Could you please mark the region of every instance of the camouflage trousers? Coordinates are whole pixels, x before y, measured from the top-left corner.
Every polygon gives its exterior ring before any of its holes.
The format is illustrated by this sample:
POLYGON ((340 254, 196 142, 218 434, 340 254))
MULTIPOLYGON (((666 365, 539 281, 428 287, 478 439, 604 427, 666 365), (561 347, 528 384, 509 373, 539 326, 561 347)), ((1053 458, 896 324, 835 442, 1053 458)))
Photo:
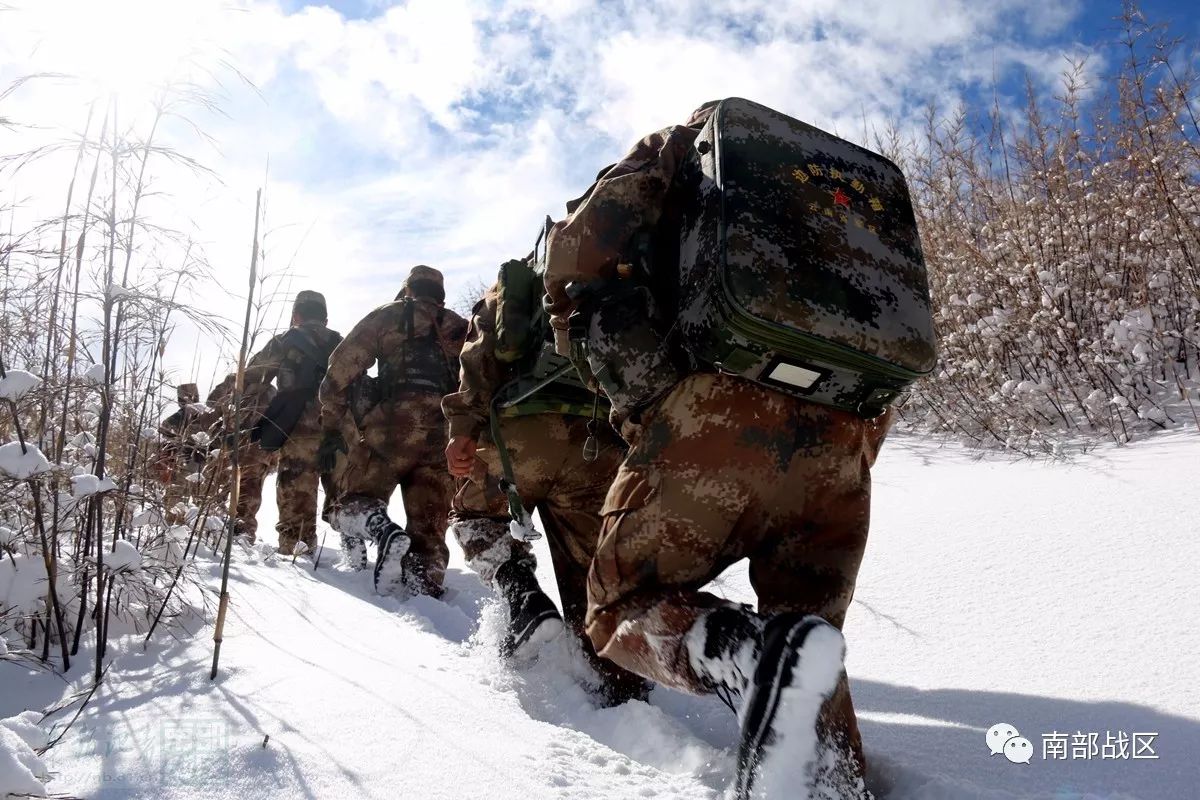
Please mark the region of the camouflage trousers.
MULTIPOLYGON (((583 629, 586 607, 586 577, 600 532, 599 508, 625 453, 624 443, 605 421, 598 424, 599 456, 590 463, 583 458, 588 419, 557 414, 540 414, 503 419, 502 433, 512 461, 514 476, 525 509, 537 509, 547 538, 566 625, 578 636, 586 655, 606 685, 602 688, 617 701, 637 695, 644 690, 644 680, 597 656, 583 629)), ((467 564, 489 586, 499 565, 514 559, 536 569, 536 560, 530 544, 513 538, 508 531, 510 518, 506 496, 499 488, 502 470, 495 446, 484 440, 477 451, 473 475, 461 481, 453 502, 450 527, 464 553, 467 564)))
MULTIPOLYGON (((257 515, 262 503, 262 492, 266 477, 276 468, 279 458, 277 453, 263 451, 257 444, 249 442, 248 437, 240 444, 238 453, 239 463, 238 502, 235 512, 237 532, 246 535, 251 542, 256 541, 257 515)), ((233 471, 231 460, 223 450, 219 463, 221 488, 220 495, 226 505, 232 484, 233 471)))
POLYGON ((318 486, 324 489, 327 506, 332 495, 331 475, 318 473, 317 454, 321 439, 320 435, 303 434, 290 436, 278 453, 278 473, 276 491, 279 518, 276 527, 281 552, 292 552, 297 542, 304 542, 312 552, 317 546, 316 528, 318 509, 318 486))
POLYGON ((248 463, 240 466, 238 497, 236 512, 236 530, 248 537, 251 542, 255 542, 258 524, 257 515, 262 503, 262 492, 266 477, 275 469, 275 459, 262 463, 248 463))
MULTIPOLYGON (((637 673, 677 689, 699 694, 713 691, 691 667, 684 637, 703 614, 729 602, 701 590, 730 565, 746 557, 760 613, 797 612, 817 614, 841 628, 852 596, 868 533, 871 468, 886 431, 888 419, 870 422, 726 375, 693 373, 624 431, 632 446, 604 502, 602 536, 588 578, 587 631, 600 654, 637 673)), ((839 734, 849 757, 862 764, 861 745, 845 676, 822 718, 839 734)))
POLYGON ((369 515, 377 511, 386 513, 389 500, 397 488, 401 489, 406 517, 404 528, 412 541, 404 564, 435 593, 442 586, 449 554, 445 535, 455 484, 446 469, 444 450, 447 440, 445 423, 438 404, 440 397, 428 396, 392 403, 386 402, 366 417, 365 433, 360 441, 351 444, 349 453, 339 461, 335 479, 337 500, 326 517, 340 533, 368 539, 368 531, 360 528, 369 515))

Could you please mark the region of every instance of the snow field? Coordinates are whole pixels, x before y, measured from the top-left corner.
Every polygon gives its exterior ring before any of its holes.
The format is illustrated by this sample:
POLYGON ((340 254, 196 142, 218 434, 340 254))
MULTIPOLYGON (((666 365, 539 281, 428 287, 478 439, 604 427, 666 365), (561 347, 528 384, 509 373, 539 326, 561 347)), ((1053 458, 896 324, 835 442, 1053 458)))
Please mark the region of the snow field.
MULTIPOLYGON (((1122 449, 1106 448, 1067 464, 987 458, 903 435, 892 438, 876 466, 873 530, 847 626, 847 665, 870 764, 869 785, 882 800, 1188 800, 1200 787, 1199 596, 1195 590, 1200 548, 1194 525, 1200 437, 1181 431, 1122 449), (1046 734, 1156 732, 1156 759, 1041 758, 1046 734), (1011 723, 1038 751, 1029 765, 990 755, 984 733, 997 722, 1011 723)), ((308 560, 274 556, 267 545, 236 551, 221 676, 210 684, 211 627, 191 639, 158 635, 146 653, 135 636, 115 641, 110 678, 69 736, 42 759, 54 776, 47 789, 89 798, 402 797, 441 798, 719 798, 732 772, 737 720, 719 701, 656 689, 648 702, 597 710, 583 689, 589 671, 569 639, 556 642, 530 667, 513 669, 495 656, 503 620, 488 591, 464 568, 454 543, 446 598, 399 601, 372 595, 370 575, 336 567, 336 534, 331 534, 317 572, 308 560)), ((71 685, 3 663, 0 667, 0 718, 54 703, 90 684, 79 666, 68 677, 71 685)), ((752 600, 744 567, 734 567, 712 587, 732 598, 752 600)), ((260 517, 260 537, 271 539, 274 507, 269 494, 260 517)), ((544 540, 538 543, 542 585, 555 595, 544 540)), ((207 585, 217 586, 217 567, 207 563, 207 585)))

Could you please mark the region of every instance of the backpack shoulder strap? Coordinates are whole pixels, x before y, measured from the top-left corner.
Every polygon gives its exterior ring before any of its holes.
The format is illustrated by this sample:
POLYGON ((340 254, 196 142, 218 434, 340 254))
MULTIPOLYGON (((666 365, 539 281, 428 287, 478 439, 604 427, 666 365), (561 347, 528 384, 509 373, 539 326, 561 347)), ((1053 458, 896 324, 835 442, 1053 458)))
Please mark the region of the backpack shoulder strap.
POLYGON ((303 355, 307 367, 311 374, 311 380, 316 384, 320 383, 328 369, 329 358, 332 348, 328 351, 315 341, 310 332, 298 327, 291 329, 284 334, 284 341, 288 346, 293 347, 303 355))
POLYGON ((320 361, 322 358, 321 350, 308 332, 303 329, 295 326, 285 333, 283 339, 286 344, 299 350, 308 358, 314 361, 320 361))

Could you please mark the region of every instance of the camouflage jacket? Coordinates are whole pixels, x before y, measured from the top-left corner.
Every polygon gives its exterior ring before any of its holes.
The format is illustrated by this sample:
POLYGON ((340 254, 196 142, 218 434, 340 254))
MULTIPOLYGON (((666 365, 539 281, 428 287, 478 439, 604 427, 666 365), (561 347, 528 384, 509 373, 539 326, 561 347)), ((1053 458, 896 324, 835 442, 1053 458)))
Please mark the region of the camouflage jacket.
MULTIPOLYGON (((245 385, 240 409, 236 415, 237 430, 247 432, 254 428, 276 395, 276 390, 272 384, 260 382, 250 382, 245 385)), ((222 410, 226 405, 232 405, 236 374, 231 374, 211 390, 205 402, 213 411, 218 423, 217 427, 222 428, 224 422, 222 410)))
POLYGON ((183 405, 180 409, 165 418, 160 422, 158 430, 163 439, 161 450, 163 457, 179 463, 201 463, 205 461, 207 448, 197 443, 194 437, 199 433, 207 433, 204 415, 197 407, 190 405, 183 405))
MULTIPOLYGON (((255 384, 269 384, 274 381, 280 393, 312 390, 312 396, 295 428, 291 432, 292 436, 314 435, 320 432, 319 416, 320 406, 316 399, 316 391, 321 375, 310 374, 311 351, 328 357, 341 340, 340 334, 317 322, 306 322, 273 337, 264 348, 250 357, 245 370, 245 392, 248 397, 259 397, 268 390, 255 384), (307 347, 296 346, 296 336, 303 336, 307 347)), ((227 386, 230 393, 236 376, 232 375, 226 377, 213 393, 227 386)))
POLYGON ((460 358, 461 365, 458 391, 446 395, 442 401, 443 412, 449 423, 449 437, 466 436, 475 439, 488 427, 491 402, 497 389, 508 379, 508 365, 503 364, 495 357, 496 335, 497 288, 494 284, 474 307, 460 358))
POLYGON ((680 164, 695 140, 700 127, 672 126, 645 137, 619 162, 606 170, 582 197, 568 204, 569 216, 555 224, 548 238, 545 283, 557 351, 564 355, 570 354, 567 336, 568 320, 576 306, 564 289, 571 282, 585 283, 613 277, 618 262, 636 232, 653 227, 661 217, 666 197, 680 164))
POLYGON ((328 431, 341 430, 347 413, 354 399, 350 394, 374 363, 379 363, 379 375, 375 382, 375 393, 379 399, 393 398, 405 391, 442 396, 456 386, 459 369, 459 358, 468 325, 463 318, 453 311, 425 298, 403 298, 376 308, 356 325, 331 355, 329 367, 320 389, 323 428, 328 431))

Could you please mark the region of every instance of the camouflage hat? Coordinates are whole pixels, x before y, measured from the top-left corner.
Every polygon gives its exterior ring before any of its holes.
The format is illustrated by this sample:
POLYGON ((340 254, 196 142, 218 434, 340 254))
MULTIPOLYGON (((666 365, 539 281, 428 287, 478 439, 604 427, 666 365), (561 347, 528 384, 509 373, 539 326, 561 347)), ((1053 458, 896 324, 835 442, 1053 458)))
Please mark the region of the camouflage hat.
POLYGON ((408 287, 417 281, 429 281, 444 287, 444 278, 442 273, 438 269, 423 265, 418 265, 413 267, 405 281, 404 286, 408 287))
POLYGON ((443 274, 439 270, 423 265, 418 265, 413 267, 405 281, 401 290, 396 299, 400 299, 407 295, 414 297, 430 299, 442 304, 445 299, 445 291, 443 274))
POLYGON ((199 393, 197 384, 193 383, 186 383, 177 385, 177 400, 181 403, 195 403, 199 401, 199 393))
POLYGON ((310 290, 302 290, 296 296, 293 307, 293 311, 303 311, 305 316, 315 316, 318 311, 321 316, 327 316, 327 311, 326 300, 323 294, 310 290))

